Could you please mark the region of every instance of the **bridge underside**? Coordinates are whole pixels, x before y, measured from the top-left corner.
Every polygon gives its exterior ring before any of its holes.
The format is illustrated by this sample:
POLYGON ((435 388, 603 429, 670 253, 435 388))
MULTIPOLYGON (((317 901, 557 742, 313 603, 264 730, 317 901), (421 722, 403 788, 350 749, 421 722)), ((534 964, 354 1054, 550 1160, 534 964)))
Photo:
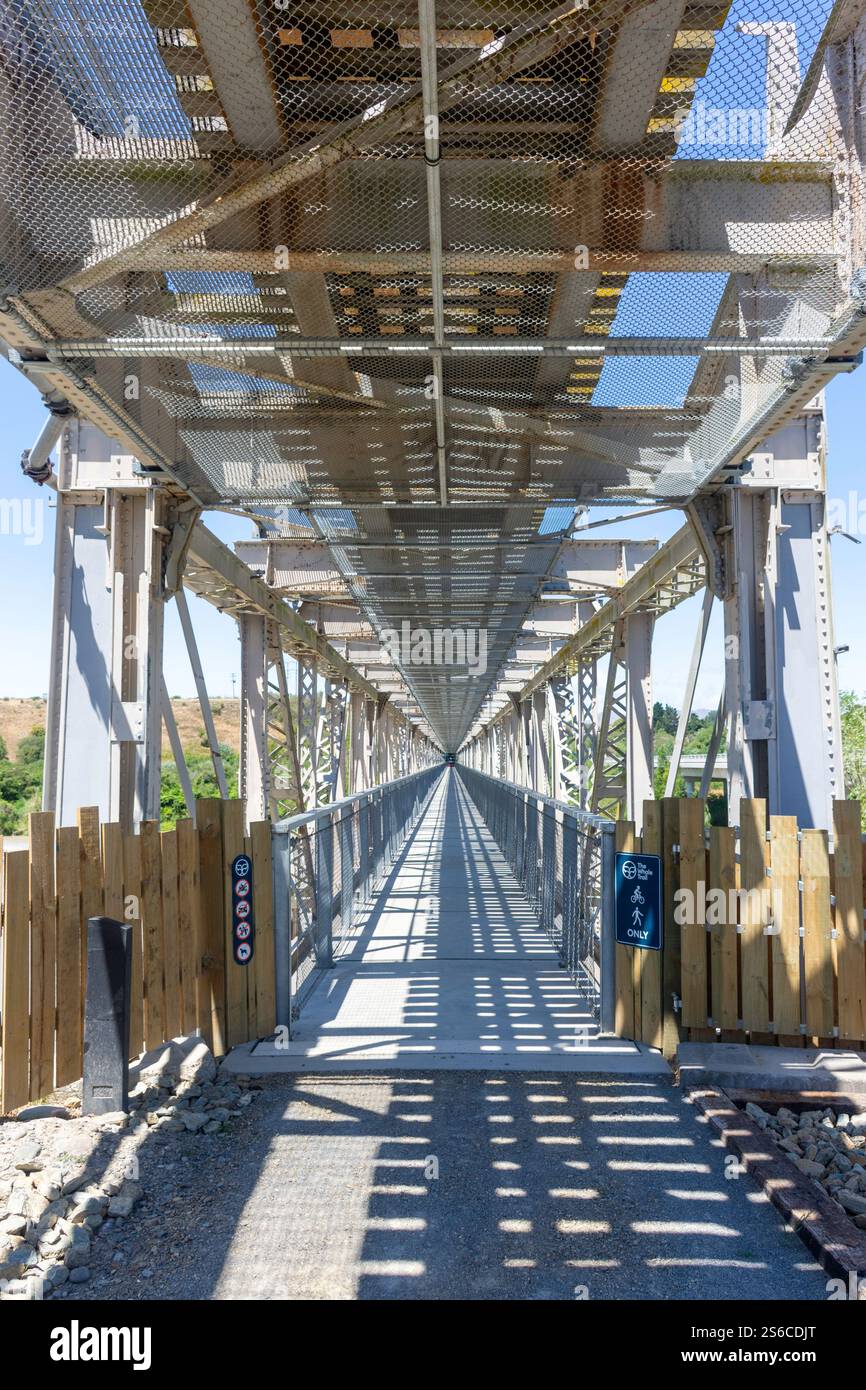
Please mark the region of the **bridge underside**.
MULTIPOLYGON (((511 714, 512 695, 532 725, 548 719, 527 687, 542 670, 560 722, 568 697, 554 677, 586 679, 587 660, 551 662, 647 557, 593 567, 566 547, 589 504, 686 507, 697 542, 584 650, 616 659, 594 740, 593 806, 624 809, 639 803, 649 784, 647 655, 654 615, 708 582, 740 644, 723 718, 742 722, 739 741, 776 739, 782 700, 753 665, 764 611, 749 624, 738 595, 738 554, 788 520, 731 515, 731 483, 755 486, 779 508, 782 485, 813 499, 805 542, 817 553, 824 543, 823 478, 807 448, 790 467, 755 468, 764 439, 798 419, 833 373, 852 367, 864 340, 861 169, 853 83, 862 39, 857 5, 793 0, 785 21, 741 22, 722 2, 594 0, 542 11, 532 3, 302 4, 287 12, 245 0, 126 0, 120 5, 25 0, 8 13, 0 88, 0 138, 8 156, 0 183, 1 332, 15 363, 39 385, 56 417, 75 411, 103 433, 95 451, 73 440, 60 484, 75 537, 78 510, 137 488, 161 495, 152 517, 174 585, 155 566, 152 593, 158 600, 184 582, 246 617, 246 794, 261 809, 286 802, 269 769, 268 684, 283 712, 277 743, 285 751, 287 695, 273 669, 299 646, 273 630, 271 610, 188 540, 198 509, 227 508, 253 517, 261 538, 247 563, 352 666, 351 690, 385 701, 428 748, 453 753, 511 714), (485 660, 417 660, 391 637, 416 630, 486 634, 485 660), (612 747, 625 720, 622 768, 612 747)), ((832 633, 822 619, 813 703, 826 729, 821 788, 799 795, 813 821, 834 791, 832 633)), ((775 787, 773 771, 743 755, 743 792, 775 787)), ((118 699, 148 727, 146 674, 118 699)), ((316 768, 285 774, 316 795, 316 768)), ((754 561, 777 584, 774 556, 754 561)), ((801 621, 828 602, 819 592, 801 621)))

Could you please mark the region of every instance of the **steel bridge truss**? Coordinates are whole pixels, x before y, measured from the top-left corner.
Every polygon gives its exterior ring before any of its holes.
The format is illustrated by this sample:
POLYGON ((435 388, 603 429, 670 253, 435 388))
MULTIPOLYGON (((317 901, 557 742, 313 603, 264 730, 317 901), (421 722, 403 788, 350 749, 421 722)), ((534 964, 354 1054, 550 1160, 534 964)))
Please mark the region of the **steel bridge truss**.
POLYGON ((739 22, 724 0, 601 0, 546 10, 526 0, 484 6, 419 0, 349 16, 326 0, 310 0, 291 15, 242 0, 119 0, 114 6, 25 0, 7 15, 0 115, 7 160, 0 174, 0 334, 6 355, 41 391, 49 416, 23 466, 32 482, 57 486, 59 517, 45 798, 64 824, 84 802, 128 823, 158 814, 162 722, 193 805, 162 671, 163 612, 176 598, 219 792, 226 779, 184 592, 196 593, 238 620, 242 643, 242 789, 250 814, 317 808, 349 791, 403 776, 446 754, 582 808, 637 818, 653 786, 651 659, 654 630, 665 613, 705 589, 667 788, 683 774, 683 740, 715 602, 723 614, 726 670, 711 758, 699 773, 706 791, 724 738, 729 802, 758 793, 805 824, 828 825, 829 802, 842 791, 820 392, 866 345, 866 231, 858 84, 866 36, 859 0, 791 0, 785 21, 739 22), (590 541, 581 528, 590 505, 684 510, 688 523, 665 543, 590 541), (214 508, 249 516, 257 535, 231 552, 200 521, 214 508))

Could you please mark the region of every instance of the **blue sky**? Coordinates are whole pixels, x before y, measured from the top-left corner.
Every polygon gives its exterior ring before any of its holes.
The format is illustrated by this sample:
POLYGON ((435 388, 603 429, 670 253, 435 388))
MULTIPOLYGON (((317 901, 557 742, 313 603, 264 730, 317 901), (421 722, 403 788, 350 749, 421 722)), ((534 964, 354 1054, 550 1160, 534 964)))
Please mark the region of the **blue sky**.
MULTIPOLYGON (((8 595, 0 617, 0 637, 5 658, 0 676, 0 696, 25 696, 45 693, 48 680, 55 513, 53 491, 30 484, 20 472, 20 454, 33 443, 46 415, 39 392, 0 357, 0 416, 5 422, 2 439, 3 500, 18 499, 40 503, 42 536, 37 544, 39 517, 28 511, 22 513, 29 536, 0 534, 0 590, 8 595)), ((239 648, 236 623, 192 595, 188 598, 209 690, 215 695, 231 695, 233 674, 239 679, 239 648)), ((175 607, 170 603, 166 613, 165 672, 171 694, 194 695, 195 691, 175 607)), ((209 513, 207 523, 227 543, 254 535, 252 524, 236 517, 209 513)))
MULTIPOLYGON (((41 515, 25 512, 28 535, 0 534, 0 590, 8 596, 0 615, 0 637, 5 658, 0 675, 0 696, 43 695, 47 687, 54 534, 53 494, 24 480, 19 467, 21 452, 32 444, 45 416, 39 392, 0 358, 0 413, 5 422, 2 446, 4 518, 11 500, 41 504, 41 515)), ((835 379, 827 393, 829 444, 829 493, 844 504, 848 529, 860 531, 861 546, 838 536, 831 541, 837 646, 850 645, 850 651, 839 658, 840 685, 866 694, 866 628, 862 613, 866 566, 866 488, 862 485, 866 368, 835 379)), ((656 698, 679 704, 700 601, 694 598, 658 622, 653 654, 653 678, 656 698)), ((232 675, 239 674, 239 648, 235 622, 191 595, 190 604, 209 690, 215 696, 232 694, 232 675)), ((164 669, 171 694, 194 695, 194 688, 174 607, 168 606, 164 669)), ((709 637, 696 702, 698 707, 712 707, 717 702, 723 670, 721 623, 718 611, 709 637)), ((676 511, 596 530, 593 535, 667 539, 682 523, 682 514, 676 511)), ((239 518, 214 513, 207 516, 208 525, 228 543, 252 534, 252 526, 239 518)), ((592 520, 610 513, 610 509, 598 509, 592 520)))

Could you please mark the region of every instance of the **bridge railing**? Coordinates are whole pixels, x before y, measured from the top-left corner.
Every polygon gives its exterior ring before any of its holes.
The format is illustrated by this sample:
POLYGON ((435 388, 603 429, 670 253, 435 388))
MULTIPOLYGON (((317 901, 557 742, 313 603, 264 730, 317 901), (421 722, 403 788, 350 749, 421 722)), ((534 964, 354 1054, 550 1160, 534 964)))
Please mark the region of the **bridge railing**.
POLYGON ((424 808, 444 767, 436 765, 274 824, 272 835, 276 977, 276 1011, 278 1023, 290 1029, 312 989, 357 935, 364 908, 370 903, 424 808))
POLYGON ((527 897, 538 913, 540 923, 560 954, 561 961, 580 988, 591 996, 603 1032, 613 1032, 615 999, 614 883, 615 823, 581 809, 460 764, 457 771, 527 897))

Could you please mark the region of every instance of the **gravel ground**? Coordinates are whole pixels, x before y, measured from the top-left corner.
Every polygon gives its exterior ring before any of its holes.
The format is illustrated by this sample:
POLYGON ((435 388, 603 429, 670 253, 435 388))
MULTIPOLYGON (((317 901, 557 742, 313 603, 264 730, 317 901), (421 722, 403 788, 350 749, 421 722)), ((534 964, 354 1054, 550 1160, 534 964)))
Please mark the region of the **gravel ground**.
POLYGON ((151 1194, 170 1187, 172 1200, 184 1190, 186 1174, 219 1171, 262 1088, 249 1078, 217 1077, 217 1063, 201 1040, 191 1038, 154 1051, 140 1068, 129 1097, 130 1111, 82 1116, 79 1083, 58 1092, 45 1103, 26 1106, 13 1115, 0 1118, 0 1302, 22 1299, 67 1298, 90 1280, 97 1249, 115 1270, 128 1265, 142 1281, 149 1277, 140 1228, 133 1218, 145 1194, 142 1169, 146 1169, 151 1194))
POLYGON ((94 1241, 90 1282, 58 1291, 66 1299, 707 1299, 826 1299, 826 1277, 794 1234, 785 1231, 775 1210, 747 1177, 726 1178, 725 1152, 678 1090, 664 1080, 466 1072, 267 1078, 255 1105, 214 1136, 154 1133, 138 1150, 143 1195, 127 1223, 94 1241))

